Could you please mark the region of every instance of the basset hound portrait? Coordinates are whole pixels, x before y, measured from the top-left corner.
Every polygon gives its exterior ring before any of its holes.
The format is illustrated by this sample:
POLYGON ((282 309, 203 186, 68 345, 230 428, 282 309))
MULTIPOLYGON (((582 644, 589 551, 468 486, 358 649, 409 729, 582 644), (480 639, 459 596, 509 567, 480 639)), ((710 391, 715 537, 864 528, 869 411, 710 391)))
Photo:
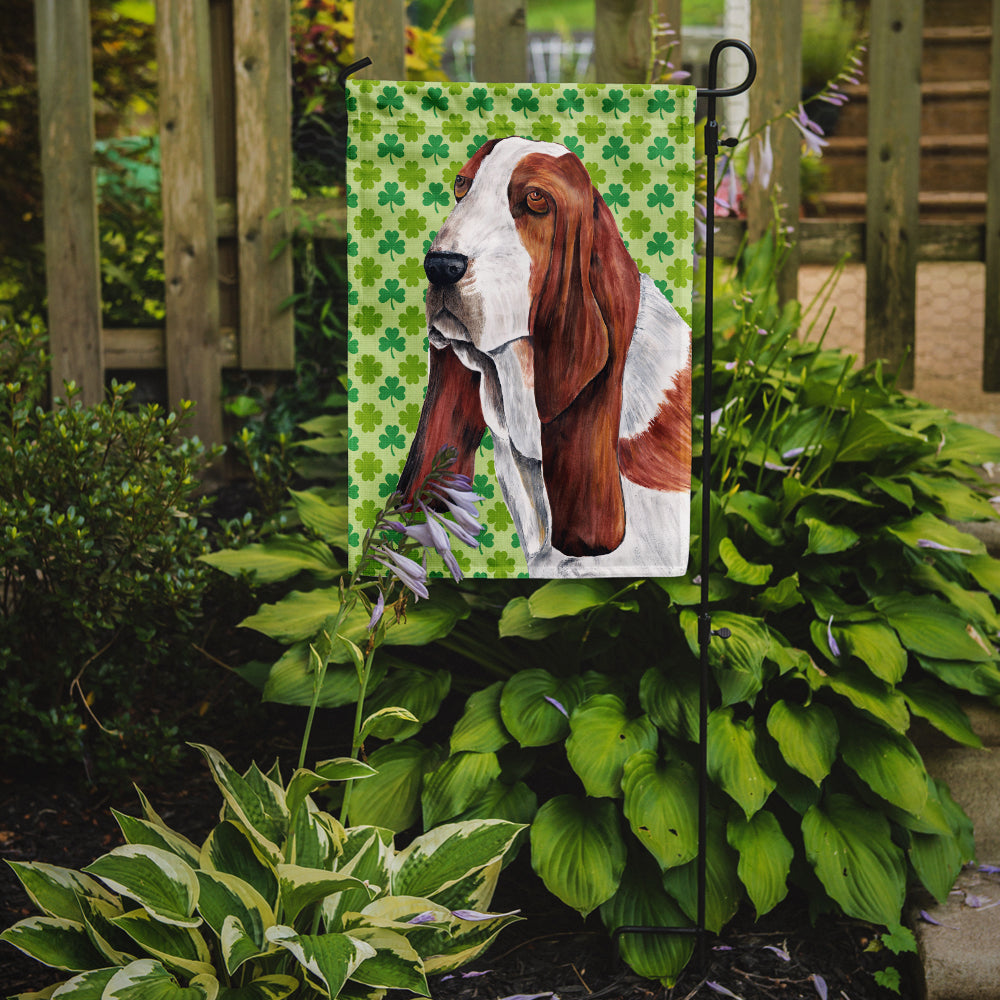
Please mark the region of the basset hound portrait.
POLYGON ((532 577, 679 575, 687 571, 691 442, 690 329, 648 275, 640 273, 625 246, 613 217, 580 159, 563 145, 509 136, 484 143, 455 177, 455 204, 425 256, 426 310, 430 350, 428 386, 418 426, 398 486, 406 497, 420 485, 439 449, 450 444, 459 450, 455 470, 472 476, 476 453, 487 428, 492 436, 496 474, 532 577))

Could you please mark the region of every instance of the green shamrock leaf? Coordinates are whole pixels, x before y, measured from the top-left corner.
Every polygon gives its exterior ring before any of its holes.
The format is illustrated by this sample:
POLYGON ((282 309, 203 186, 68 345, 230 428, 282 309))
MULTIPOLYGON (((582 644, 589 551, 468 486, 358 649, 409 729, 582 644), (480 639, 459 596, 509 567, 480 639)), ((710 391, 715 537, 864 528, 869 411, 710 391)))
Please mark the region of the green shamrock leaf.
POLYGON ((558 99, 556 105, 557 112, 567 114, 572 119, 574 111, 582 112, 584 108, 584 100, 574 88, 563 91, 563 96, 558 99))
POLYGON ((688 213, 675 213, 667 219, 667 228, 671 236, 678 241, 683 241, 690 237, 694 232, 694 219, 688 213))
POLYGON ((623 124, 621 128, 622 133, 634 144, 640 143, 651 134, 651 126, 644 118, 637 116, 632 116, 627 123, 623 124))
POLYGON ((651 240, 647 243, 647 255, 655 255, 662 261, 664 255, 671 256, 674 251, 674 243, 668 239, 668 233, 656 232, 651 240))
POLYGON ((377 232, 381 225, 381 218, 373 209, 365 207, 355 218, 355 228, 362 237, 371 237, 377 232))
POLYGON ((391 496, 397 490, 400 477, 398 473, 390 473, 385 476, 379 485, 379 495, 380 499, 384 500, 391 496))
POLYGON ((594 115, 588 115, 582 121, 577 123, 577 131, 579 136, 586 142, 592 142, 605 135, 607 129, 604 122, 594 115))
POLYGON ((365 111, 360 114, 355 121, 354 131, 363 141, 370 141, 381 129, 381 121, 370 111, 365 111))
POLYGON ((629 110, 630 104, 629 99, 625 97, 622 90, 613 89, 608 91, 608 95, 602 102, 602 111, 606 114, 612 111, 617 120, 619 110, 626 114, 629 110))
POLYGON ((401 375, 405 380, 407 384, 414 385, 419 383, 424 380, 427 374, 427 364, 424 358, 419 355, 411 354, 406 356, 403 362, 399 367, 399 371, 401 375))
POLYGON ((432 182, 429 186, 428 190, 423 193, 423 204, 426 206, 433 206, 437 208, 440 206, 446 207, 450 204, 451 198, 450 194, 441 182, 432 182))
POLYGON ((374 384, 382 374, 383 368, 383 364, 373 355, 365 354, 355 363, 355 376, 364 384, 374 384))
POLYGON ((394 213, 396 205, 402 206, 405 201, 405 193, 399 189, 398 183, 394 181, 389 181, 379 193, 378 198, 378 203, 383 206, 388 205, 390 211, 394 213))
POLYGON ((510 576, 516 571, 516 564, 514 559, 505 551, 496 551, 487 561, 488 567, 495 578, 505 578, 510 576))
POLYGON ((378 144, 377 151, 378 158, 388 158, 390 163, 394 163, 394 157, 403 156, 404 152, 404 147, 398 136, 394 134, 389 134, 378 144))
POLYGON ((384 431, 379 437, 379 446, 382 450, 387 448, 394 456, 396 448, 404 448, 406 441, 404 435, 400 432, 399 427, 395 425, 387 425, 384 431))
POLYGON ((367 161, 354 168, 353 175, 355 180, 360 186, 362 190, 373 189, 381 179, 382 174, 381 167, 370 161, 367 161))
POLYGON ((684 145, 693 139, 694 135, 694 124, 692 120, 684 115, 679 115, 672 121, 668 123, 667 128, 668 135, 677 145, 684 145))
POLYGON ((486 520, 496 531, 501 532, 506 531, 513 523, 512 518, 506 504, 501 501, 497 501, 488 508, 485 513, 486 520))
POLYGON ((449 147, 444 141, 442 135, 431 135, 426 143, 422 146, 422 154, 425 159, 433 158, 436 165, 439 159, 446 158, 449 154, 449 147))
POLYGON ((674 147, 670 140, 663 136, 654 138, 652 145, 647 148, 647 159, 651 161, 655 160, 662 166, 664 160, 673 160, 675 155, 674 147))
POLYGON ((376 100, 376 106, 377 110, 388 111, 390 116, 394 116, 394 110, 402 110, 403 106, 403 97, 395 86, 386 86, 376 100))
POLYGON ((417 336, 423 331, 424 325, 424 314, 422 309, 414 304, 406 308, 400 315, 398 319, 400 326, 408 336, 417 336))
POLYGON ((539 108, 539 101, 530 88, 521 88, 511 103, 511 107, 513 112, 521 111, 526 119, 528 111, 537 112, 539 108))
MULTIPOLYGON (((382 472, 383 462, 374 452, 363 452, 355 461, 355 472, 362 481, 373 481, 382 472)), ((367 514, 361 513, 360 516, 367 519, 366 523, 374 523, 375 510, 367 514)), ((358 511, 364 511, 362 506, 358 511)))
POLYGON ((487 123, 487 131, 490 137, 500 138, 515 135, 518 129, 516 123, 505 114, 497 115, 487 123))
POLYGON ((359 311, 356 318, 356 326, 363 336, 372 336, 382 325, 383 317, 381 312, 377 311, 374 306, 368 305, 364 305, 359 311))
POLYGON ((593 185, 598 188, 603 187, 607 181, 607 174, 604 168, 595 163, 591 163, 586 166, 593 185))
POLYGON ((684 192, 695 183, 695 176, 693 167, 684 160, 675 164, 668 170, 667 179, 669 185, 679 192, 684 192))
POLYGON ((417 403, 410 403, 400 411, 398 415, 399 423, 407 433, 411 434, 415 433, 419 423, 421 408, 417 403))
POLYGON ((387 230, 384 234, 384 238, 379 241, 378 246, 378 252, 382 254, 388 253, 392 261, 395 253, 403 253, 405 249, 405 245, 397 230, 387 230))
POLYGON ((418 189, 426 180, 426 170, 418 161, 408 160, 400 168, 398 172, 398 176, 408 190, 413 191, 418 189))
POLYGON ((396 303, 402 304, 405 300, 405 289, 400 286, 398 278, 391 278, 386 280, 385 284, 379 291, 378 299, 380 303, 388 303, 393 311, 396 303))
POLYGON ((380 409, 370 402, 366 402, 359 408, 355 412, 355 421, 358 427, 364 432, 369 433, 381 424, 383 417, 380 409))
POLYGON ((651 192, 647 195, 647 204, 649 208, 657 207, 661 215, 664 207, 671 208, 674 204, 674 195, 665 184, 656 184, 651 192))
POLYGON ((473 481, 473 490, 480 496, 485 499, 492 499, 494 495, 494 486, 485 474, 479 474, 474 476, 473 481))
POLYGON ((471 126, 462 116, 455 114, 451 114, 447 121, 441 123, 441 130, 451 142, 461 142, 471 131, 471 126))
POLYGON ((481 146, 485 144, 489 139, 489 135, 474 135, 470 143, 466 148, 466 155, 470 158, 474 156, 481 146))
POLYGON ((609 207, 619 207, 624 208, 629 205, 630 196, 624 189, 623 184, 612 184, 609 186, 608 191, 604 198, 609 207))
POLYGON ((604 160, 613 159, 617 167, 619 159, 625 160, 629 158, 630 154, 630 150, 625 141, 621 136, 610 136, 608 143, 602 148, 602 155, 604 160))
POLYGON ((449 104, 448 97, 444 95, 442 88, 430 88, 421 100, 421 106, 424 111, 430 110, 436 118, 439 110, 443 112, 447 110, 449 104))
POLYGON ((400 267, 399 272, 400 276, 408 287, 418 287, 425 279, 425 275, 422 260, 416 257, 408 257, 400 267))
POLYGON ((413 208, 410 208, 400 216, 398 223, 401 231, 409 238, 414 238, 420 235, 426 228, 426 218, 413 208))
POLYGON ((413 112, 408 112, 397 124, 397 129, 407 141, 412 142, 416 141, 423 135, 426 130, 426 123, 413 112))
POLYGON ((550 115, 542 115, 531 123, 531 131, 532 137, 541 141, 551 142, 556 140, 562 131, 560 124, 550 115))
POLYGON ((641 239, 651 227, 651 222, 645 213, 637 209, 631 212, 627 217, 623 219, 621 225, 631 239, 641 239))
POLYGON ((658 114, 661 119, 667 114, 672 114, 675 110, 676 105, 674 97, 669 96, 669 91, 665 90, 658 90, 652 98, 648 100, 647 109, 648 114, 658 114))
POLYGON ((623 179, 631 191, 638 191, 650 183, 652 173, 638 162, 633 162, 627 167, 623 173, 623 179))
POLYGON ((691 284, 694 277, 694 270, 692 261, 683 255, 677 255, 664 272, 666 280, 675 288, 682 288, 691 284))
POLYGON ((486 88, 473 88, 472 95, 466 99, 466 107, 468 111, 477 111, 480 117, 484 117, 484 112, 489 112, 493 110, 494 105, 494 101, 493 97, 489 96, 486 88))
POLYGON ((563 141, 563 145, 569 150, 582 159, 584 155, 585 149, 584 145, 577 136, 568 136, 563 141))
POLYGON ((379 389, 379 398, 384 401, 388 401, 391 406, 395 407, 395 401, 401 401, 405 399, 405 387, 400 384, 397 376, 388 376, 379 389))
POLYGON ((372 257, 363 257, 360 263, 356 265, 354 271, 356 280, 360 282, 363 286, 370 287, 375 285, 376 281, 380 279, 382 275, 382 266, 372 257))
POLYGON ((405 351, 406 343, 405 339, 398 328, 390 327, 385 330, 383 335, 379 338, 379 350, 384 353, 388 352, 391 357, 395 358, 395 351, 405 351))

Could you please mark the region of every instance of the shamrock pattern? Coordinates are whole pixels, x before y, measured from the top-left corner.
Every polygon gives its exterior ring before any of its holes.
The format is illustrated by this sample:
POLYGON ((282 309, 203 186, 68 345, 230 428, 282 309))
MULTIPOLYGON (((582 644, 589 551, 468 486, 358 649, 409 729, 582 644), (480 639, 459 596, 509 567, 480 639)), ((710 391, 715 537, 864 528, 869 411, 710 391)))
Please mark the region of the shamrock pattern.
MULTIPOLYGON (((349 350, 349 531, 351 566, 356 564, 363 535, 398 482, 418 421, 426 386, 428 341, 424 313, 426 282, 421 262, 454 202, 452 190, 456 173, 487 140, 513 135, 562 144, 579 156, 617 221, 625 244, 640 270, 650 274, 681 315, 690 321, 693 280, 694 186, 694 88, 680 86, 429 83, 349 80, 348 203, 349 350)), ((467 575, 485 577, 527 577, 525 562, 495 475, 490 436, 487 432, 477 454, 474 487, 482 498, 480 547, 477 553, 457 545, 460 564, 467 575)), ((442 575, 444 566, 432 552, 427 564, 431 575, 442 575)))

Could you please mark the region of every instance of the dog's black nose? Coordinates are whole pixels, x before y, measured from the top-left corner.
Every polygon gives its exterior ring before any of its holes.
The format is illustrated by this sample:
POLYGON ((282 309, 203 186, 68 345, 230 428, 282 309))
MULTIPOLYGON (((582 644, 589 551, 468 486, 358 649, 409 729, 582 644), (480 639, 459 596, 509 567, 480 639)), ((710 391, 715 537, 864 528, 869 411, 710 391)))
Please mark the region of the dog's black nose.
POLYGON ((460 280, 466 272, 468 259, 465 255, 454 252, 432 251, 426 254, 424 264, 424 270, 430 282, 436 285, 445 285, 454 284, 460 280))

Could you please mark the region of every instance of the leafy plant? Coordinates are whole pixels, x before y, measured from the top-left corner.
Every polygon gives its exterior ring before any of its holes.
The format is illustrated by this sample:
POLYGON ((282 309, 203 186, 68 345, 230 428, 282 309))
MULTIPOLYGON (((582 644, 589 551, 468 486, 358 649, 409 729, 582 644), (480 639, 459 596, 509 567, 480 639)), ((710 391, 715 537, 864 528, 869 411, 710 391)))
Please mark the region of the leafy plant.
POLYGON ((479 955, 517 913, 487 913, 503 860, 521 827, 500 820, 447 824, 397 850, 390 831, 370 826, 345 827, 315 805, 312 794, 329 783, 369 779, 374 769, 350 757, 297 769, 285 785, 276 766, 265 773, 254 764, 241 775, 215 749, 200 745, 224 801, 221 819, 200 846, 168 827, 141 793, 142 819, 114 812, 126 841, 79 872, 44 863, 9 863, 41 914, 21 921, 1 933, 0 938, 48 966, 75 974, 58 987, 59 997, 110 1000, 154 996, 169 1000, 279 1000, 284 997, 380 998, 396 987, 429 997, 426 975, 455 969, 479 955))
POLYGON ((67 398, 44 410, 39 404, 47 390, 42 325, 0 323, 0 485, 0 669, 4 675, 0 735, 6 759, 61 764, 82 759, 92 771, 107 777, 145 758, 172 754, 177 739, 168 716, 133 715, 134 702, 154 672, 162 678, 191 666, 189 647, 209 575, 196 559, 207 549, 206 535, 197 518, 205 503, 195 499, 198 475, 212 454, 185 433, 189 406, 169 415, 154 406, 131 409, 130 387, 113 384, 106 402, 85 408, 74 385, 67 385, 67 398))

